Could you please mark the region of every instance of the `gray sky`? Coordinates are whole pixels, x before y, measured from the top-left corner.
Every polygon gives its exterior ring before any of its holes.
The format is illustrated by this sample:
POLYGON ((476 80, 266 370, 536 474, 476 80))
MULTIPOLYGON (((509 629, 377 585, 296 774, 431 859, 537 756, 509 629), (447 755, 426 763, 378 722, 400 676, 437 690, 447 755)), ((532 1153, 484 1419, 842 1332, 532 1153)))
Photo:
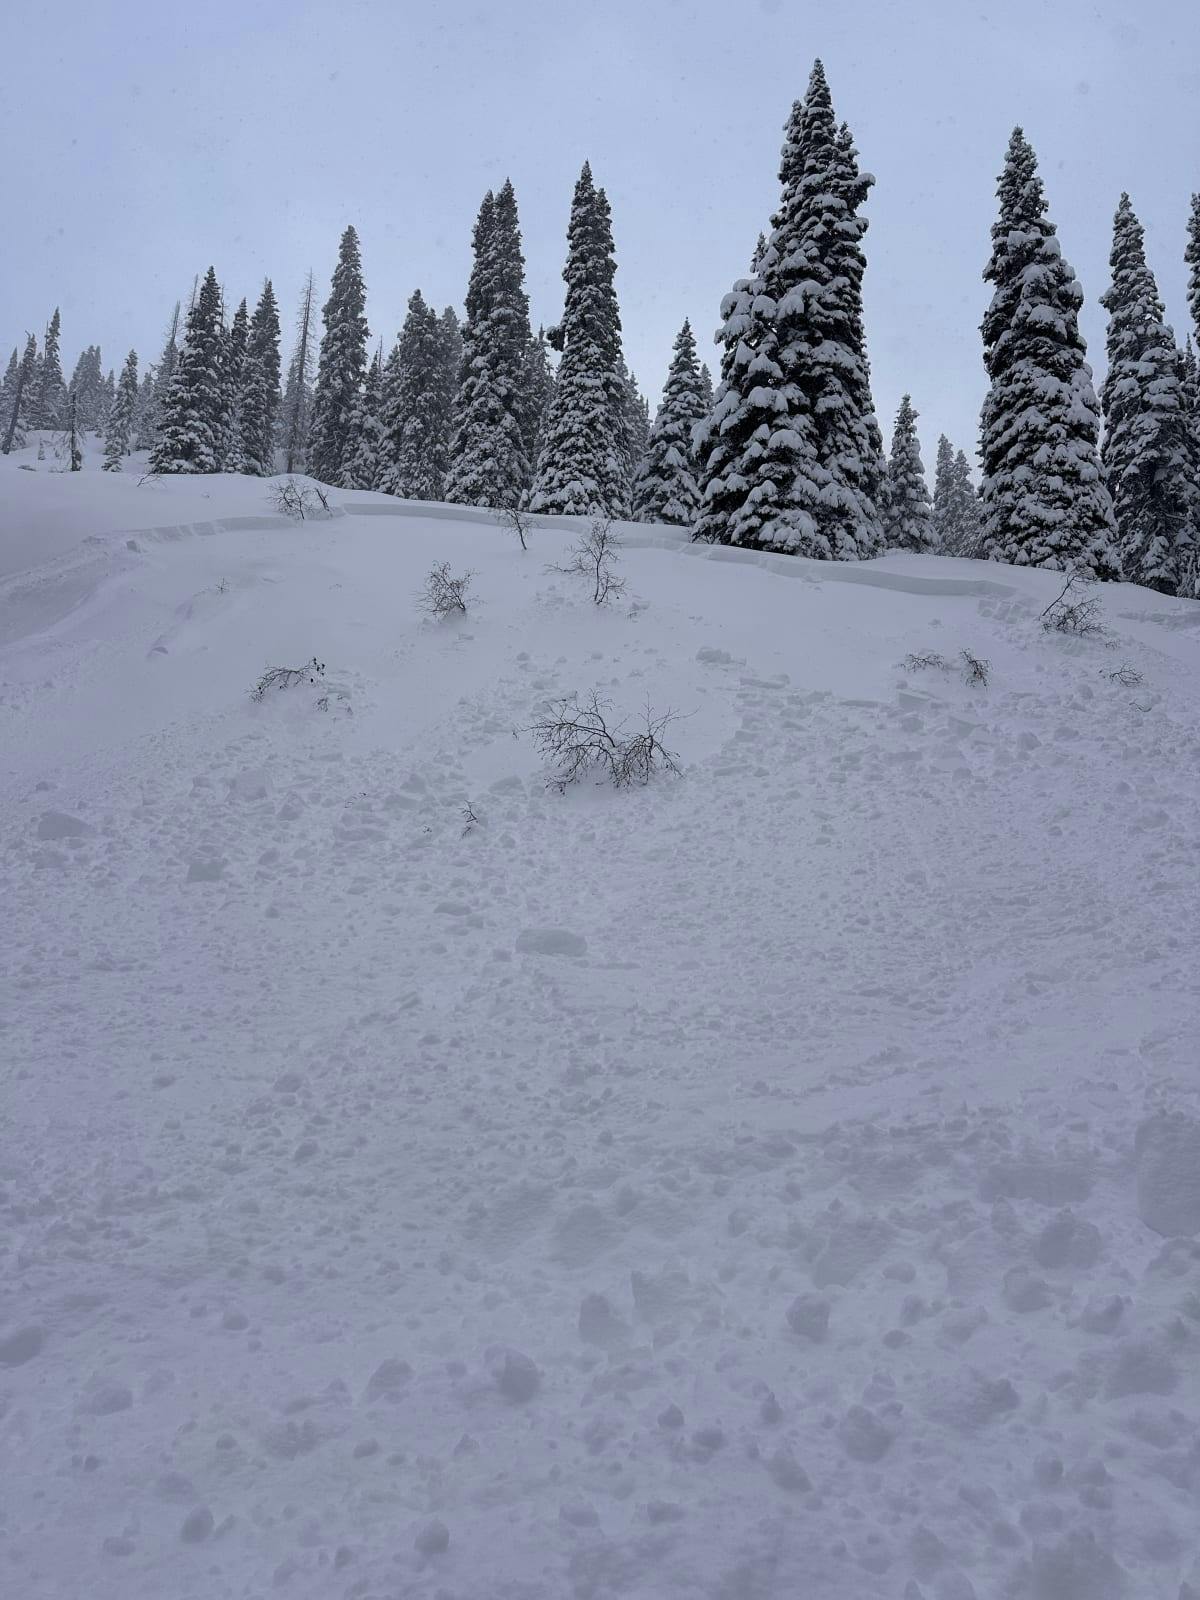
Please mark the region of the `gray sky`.
POLYGON ((852 125, 864 167, 878 178, 868 208, 867 334, 885 434, 904 388, 915 396, 927 468, 940 430, 973 452, 983 381, 978 333, 996 178, 1011 126, 1021 122, 1038 153, 1060 239, 1088 297, 1084 323, 1094 366, 1103 366, 1103 313, 1111 219, 1120 190, 1129 189, 1177 335, 1186 327, 1182 254, 1189 193, 1200 186, 1200 4, 1195 0, 962 0, 722 0, 493 0, 492 5, 443 0, 153 0, 68 0, 9 9, 0 120, 7 234, 0 285, 0 338, 6 351, 61 304, 67 374, 82 344, 100 342, 106 365, 119 365, 129 346, 154 359, 172 303, 211 260, 233 303, 272 275, 285 319, 285 345, 302 277, 311 264, 323 303, 341 229, 351 220, 361 232, 371 329, 390 346, 414 286, 438 304, 462 304, 472 223, 483 191, 512 176, 520 206, 534 322, 557 319, 570 192, 585 156, 612 200, 627 358, 655 405, 677 327, 689 315, 710 365, 721 297, 746 264, 775 203, 781 128, 817 53, 825 60, 837 113, 852 125))

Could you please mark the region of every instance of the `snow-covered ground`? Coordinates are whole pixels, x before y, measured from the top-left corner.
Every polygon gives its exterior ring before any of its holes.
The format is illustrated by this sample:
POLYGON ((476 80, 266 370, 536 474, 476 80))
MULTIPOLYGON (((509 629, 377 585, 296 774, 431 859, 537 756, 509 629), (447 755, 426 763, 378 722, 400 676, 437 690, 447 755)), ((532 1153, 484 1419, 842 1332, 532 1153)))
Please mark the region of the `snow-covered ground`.
POLYGON ((625 600, 598 611, 575 579, 546 571, 572 540, 565 522, 539 527, 527 556, 485 515, 337 492, 335 520, 292 525, 271 511, 262 482, 21 471, 0 475, 0 1591, 27 1600, 205 1600, 270 1594, 452 1600, 1177 1599, 1200 1587, 1200 1156, 1188 1118, 1199 1118, 1200 606, 1121 586, 1101 590, 1108 642, 1047 636, 1037 618, 1061 585, 1053 575, 930 557, 839 567, 690 547, 672 530, 627 528, 625 600), (641 790, 551 789, 525 727, 550 696, 595 688, 621 711, 671 707, 682 774, 641 790), (423 621, 413 599, 434 560, 474 569, 478 606, 458 625, 423 621), (247 692, 266 668, 319 657, 325 680, 252 701, 247 692), (988 659, 990 686, 899 665, 910 651, 988 659), (1104 676, 1127 662, 1143 679, 1131 688, 1104 676))

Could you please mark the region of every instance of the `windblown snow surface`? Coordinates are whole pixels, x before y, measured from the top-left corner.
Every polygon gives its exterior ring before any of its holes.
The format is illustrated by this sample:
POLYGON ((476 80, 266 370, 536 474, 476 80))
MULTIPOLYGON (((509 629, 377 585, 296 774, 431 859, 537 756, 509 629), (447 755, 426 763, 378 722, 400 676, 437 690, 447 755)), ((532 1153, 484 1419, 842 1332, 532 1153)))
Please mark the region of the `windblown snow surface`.
POLYGON ((527 556, 486 514, 335 492, 333 520, 293 524, 271 511, 263 482, 26 472, 0 463, 0 1484, 0 1590, 18 1600, 195 1600, 268 1596, 451 1600, 1178 1600, 1200 1589, 1200 937, 1200 606, 1125 586, 1102 589, 1107 641, 1049 635, 1038 620, 1062 582, 1051 573, 909 555, 845 567, 691 547, 672 529, 625 528, 625 599, 599 610, 561 563, 573 525, 540 523, 527 556), (671 707, 682 775, 623 792, 590 784, 555 793, 525 728, 551 697, 594 688, 622 714, 671 707), (423 620, 414 597, 435 560, 474 570, 477 605, 456 625, 423 620), (250 700, 263 671, 316 658, 325 678, 250 700), (987 688, 963 680, 962 648, 991 662, 987 688), (928 650, 951 667, 906 671, 905 655, 928 650))

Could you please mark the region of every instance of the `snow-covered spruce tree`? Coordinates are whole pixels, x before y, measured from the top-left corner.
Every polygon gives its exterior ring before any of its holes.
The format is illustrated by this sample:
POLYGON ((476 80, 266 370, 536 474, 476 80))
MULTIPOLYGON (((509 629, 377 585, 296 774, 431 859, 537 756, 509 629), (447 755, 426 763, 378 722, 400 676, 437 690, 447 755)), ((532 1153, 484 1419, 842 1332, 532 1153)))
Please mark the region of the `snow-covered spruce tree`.
POLYGON ((926 481, 916 426, 917 414, 913 409, 910 395, 904 394, 896 417, 888 463, 885 535, 887 546, 915 551, 930 551, 936 542, 929 493, 926 481))
POLYGON ((342 236, 330 295, 323 309, 324 327, 314 394, 309 450, 309 471, 323 483, 341 485, 342 470, 353 446, 352 424, 366 376, 368 327, 365 315, 365 293, 357 232, 349 225, 342 236))
POLYGON ((222 324, 221 293, 214 270, 210 265, 188 315, 186 332, 163 408, 156 442, 150 458, 151 471, 165 475, 220 472, 228 431, 228 393, 224 369, 226 338, 222 324))
POLYGON ((82 448, 79 419, 78 393, 72 389, 68 395, 66 410, 65 431, 69 469, 72 473, 82 470, 82 448))
POLYGON ((979 500, 970 476, 970 467, 963 450, 955 452, 948 438, 944 435, 939 437, 932 516, 934 532, 934 547, 940 554, 973 557, 979 554, 981 532, 979 500))
POLYGON ((859 170, 848 133, 836 125, 824 70, 817 61, 803 102, 796 102, 786 128, 780 171, 781 201, 754 276, 740 281, 722 305, 722 382, 709 417, 697 432, 704 497, 696 537, 824 558, 855 559, 874 554, 882 545, 882 529, 873 491, 878 487, 881 453, 865 357, 861 296, 864 262, 861 243, 867 224, 858 212, 874 180, 859 170))
POLYGON ((80 432, 102 430, 106 418, 109 404, 102 364, 100 346, 90 345, 79 356, 69 387, 76 398, 76 424, 80 432))
POLYGON ((940 434, 937 445, 932 506, 932 517, 935 548, 940 550, 944 544, 947 525, 950 517, 954 490, 954 450, 950 440, 945 434, 940 434))
POLYGON ((531 334, 517 206, 511 182, 506 182, 497 194, 485 196, 473 236, 474 262, 467 295, 460 379, 454 405, 455 428, 451 445, 451 464, 445 486, 445 498, 451 502, 505 509, 518 505, 530 481, 531 467, 526 451, 527 363, 531 334))
POLYGON ((369 367, 354 422, 355 441, 343 472, 343 487, 368 491, 378 487, 385 460, 382 415, 383 385, 382 350, 376 352, 369 367))
POLYGON ((454 414, 463 356, 463 340, 461 324, 454 308, 446 305, 438 318, 439 362, 441 374, 440 387, 443 398, 443 431, 445 439, 446 461, 450 460, 451 443, 455 429, 454 414))
POLYGON ((10 362, 10 370, 13 374, 9 391, 8 414, 4 420, 3 453, 8 455, 14 447, 21 447, 24 442, 23 430, 30 402, 28 398, 33 392, 37 374, 37 347, 35 335, 29 334, 27 338, 23 354, 14 371, 10 362))
POLYGON ((438 314, 427 304, 419 288, 410 297, 405 322, 383 374, 382 424, 382 463, 378 486, 386 492, 406 499, 441 500, 446 487, 447 451, 446 422, 446 376, 438 314))
POLYGON ((1084 296, 1046 214, 1046 203, 1034 153, 1019 127, 1012 134, 998 188, 999 216, 992 229, 993 251, 983 276, 995 289, 982 325, 985 365, 991 382, 980 419, 985 553, 990 559, 1112 578, 1118 575, 1111 502, 1102 478, 1098 451, 1099 409, 1077 317, 1084 296))
POLYGON ((249 336, 249 317, 247 303, 244 297, 238 307, 225 339, 224 362, 226 391, 227 431, 222 457, 223 470, 237 472, 242 470, 243 449, 242 434, 242 410, 249 336))
POLYGON ((621 324, 614 284, 615 265, 609 205, 603 189, 595 189, 589 164, 585 163, 574 193, 568 236, 568 257, 564 272, 567 290, 558 339, 562 353, 528 506, 536 512, 622 516, 628 513, 630 489, 625 424, 626 395, 622 377, 621 324))
POLYGON ((622 360, 622 373, 625 391, 625 446, 630 486, 635 485, 645 459, 648 448, 651 424, 648 402, 640 391, 635 374, 627 371, 622 360))
POLYGON ((522 413, 521 417, 523 446, 526 458, 532 467, 537 461, 554 391, 555 377, 549 354, 549 345, 544 328, 540 328, 531 337, 526 350, 522 413))
POLYGON ((13 346, 0 388, 0 447, 2 447, 13 412, 14 400, 21 363, 17 347, 13 346))
POLYGON ((702 416, 706 417, 712 409, 714 400, 714 388, 711 372, 707 364, 701 363, 699 369, 699 385, 702 404, 702 416))
POLYGON ((311 270, 306 280, 297 317, 296 341, 288 369, 279 422, 279 443, 285 459, 285 470, 288 474, 305 469, 307 458, 313 397, 312 388, 315 288, 311 270))
POLYGON ((36 427, 53 429, 61 427, 66 396, 66 386, 62 370, 60 352, 61 321, 59 308, 56 307, 47 328, 38 374, 38 392, 32 409, 36 419, 36 427))
POLYGON ((649 523, 666 523, 691 528, 699 511, 700 497, 692 439, 695 428, 705 414, 705 401, 697 361, 695 340, 689 323, 686 319, 675 341, 669 373, 648 442, 646 457, 635 490, 634 512, 637 520, 649 523))
POLYGON ((1185 252, 1185 262, 1188 268, 1187 285, 1188 303, 1197 337, 1200 338, 1200 193, 1192 194, 1185 252))
POLYGON ((153 447, 156 424, 156 377, 154 368, 149 367, 143 372, 139 385, 132 426, 132 449, 138 451, 149 450, 153 447))
POLYGON ((1112 283, 1100 300, 1109 314, 1107 338, 1108 369, 1101 393, 1105 423, 1101 460, 1116 522, 1121 568, 1125 578, 1169 594, 1177 593, 1184 570, 1190 571, 1190 553, 1194 538, 1194 444, 1173 331, 1163 323, 1164 307, 1145 257, 1144 234, 1127 194, 1122 194, 1116 214, 1111 255, 1112 283))
POLYGON ((139 394, 137 351, 130 350, 118 381, 113 407, 109 416, 106 430, 103 469, 107 471, 122 471, 122 459, 129 453, 132 445, 134 420, 139 394))
POLYGON ((181 322, 181 303, 176 301, 161 355, 155 369, 155 410, 153 425, 156 434, 164 412, 166 399, 169 392, 178 360, 179 341, 181 322))
POLYGON ((275 432, 280 401, 279 383, 280 369, 280 327, 277 307, 271 283, 268 278, 249 324, 239 399, 240 406, 238 435, 239 455, 237 470, 251 476, 270 476, 274 469, 275 432))

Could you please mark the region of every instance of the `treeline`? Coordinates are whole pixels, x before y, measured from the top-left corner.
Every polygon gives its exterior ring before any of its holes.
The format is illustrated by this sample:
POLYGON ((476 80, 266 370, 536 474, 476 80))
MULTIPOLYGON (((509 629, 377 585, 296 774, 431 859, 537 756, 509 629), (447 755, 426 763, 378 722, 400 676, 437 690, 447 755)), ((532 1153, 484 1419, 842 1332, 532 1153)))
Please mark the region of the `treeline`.
MULTIPOLYGON (((268 281, 252 314, 243 300, 230 317, 214 268, 198 283, 181 330, 178 307, 160 357, 141 377, 132 351, 116 379, 91 346, 65 384, 56 311, 40 352, 33 337, 12 354, 0 399, 6 450, 28 428, 103 431, 106 467, 117 469, 130 450, 149 450, 154 473, 305 471, 331 485, 465 504, 675 523, 703 539, 824 559, 867 559, 890 547, 975 556, 1137 581, 1169 593, 1200 597, 1200 383, 1190 341, 1180 350, 1165 315, 1129 196, 1121 196, 1114 227, 1111 285, 1100 299, 1108 314, 1108 370, 1098 398, 1077 320, 1084 295, 1057 241, 1032 147, 1017 128, 1005 156, 986 278, 994 292, 981 328, 988 389, 981 416, 978 491, 965 451, 939 438, 933 494, 928 488, 911 397, 902 398, 887 453, 873 403, 863 312, 865 204, 874 180, 861 169, 850 128, 838 122, 820 61, 785 127, 778 208, 722 307, 720 381, 715 393, 685 320, 654 421, 624 360, 609 201, 585 164, 575 189, 568 228, 564 311, 556 327, 532 330, 516 199, 511 182, 484 197, 475 225, 464 321, 415 292, 391 352, 371 345, 358 234, 346 228, 319 332, 312 275, 304 290, 289 367, 281 369, 279 312, 268 281)), ((1188 228, 1189 306, 1200 329, 1200 197, 1194 197, 1188 228)))

